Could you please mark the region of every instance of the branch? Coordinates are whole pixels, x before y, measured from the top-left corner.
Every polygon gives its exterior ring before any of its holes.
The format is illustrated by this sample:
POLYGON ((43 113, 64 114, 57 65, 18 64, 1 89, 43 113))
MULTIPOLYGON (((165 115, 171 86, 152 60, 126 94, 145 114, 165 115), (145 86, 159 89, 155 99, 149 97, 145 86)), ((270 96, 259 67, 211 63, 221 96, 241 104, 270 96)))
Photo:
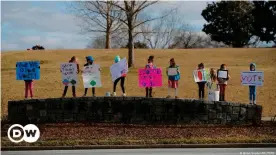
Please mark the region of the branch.
POLYGON ((168 16, 171 12, 175 10, 176 9, 171 9, 173 10, 169 10, 171 11, 167 14, 163 16, 150 19, 144 21, 134 26, 133 29, 143 24, 154 20, 161 19, 168 16))

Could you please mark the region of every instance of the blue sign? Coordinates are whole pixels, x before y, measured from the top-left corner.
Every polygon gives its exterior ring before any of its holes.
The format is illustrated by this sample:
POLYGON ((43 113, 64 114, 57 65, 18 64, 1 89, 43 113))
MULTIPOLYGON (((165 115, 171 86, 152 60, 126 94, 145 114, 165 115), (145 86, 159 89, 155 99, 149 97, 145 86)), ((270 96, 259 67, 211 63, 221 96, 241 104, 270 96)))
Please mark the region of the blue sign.
POLYGON ((17 62, 16 65, 16 80, 39 80, 40 78, 40 62, 38 61, 27 61, 23 62, 17 62))

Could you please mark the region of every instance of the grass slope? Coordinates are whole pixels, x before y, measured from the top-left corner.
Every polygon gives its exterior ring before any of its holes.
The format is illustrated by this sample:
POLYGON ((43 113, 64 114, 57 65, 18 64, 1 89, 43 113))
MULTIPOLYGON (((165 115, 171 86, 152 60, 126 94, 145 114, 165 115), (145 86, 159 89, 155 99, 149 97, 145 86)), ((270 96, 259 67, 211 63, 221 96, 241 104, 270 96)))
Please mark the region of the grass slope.
MULTIPOLYGON (((222 63, 227 64, 231 78, 226 89, 226 100, 230 101, 248 103, 248 87, 240 85, 240 73, 243 71, 248 71, 250 62, 256 62, 258 71, 264 71, 265 82, 263 87, 257 87, 257 102, 263 106, 263 112, 264 116, 272 116, 276 114, 276 70, 275 66, 276 62, 276 49, 271 48, 263 49, 252 49, 248 48, 238 49, 229 48, 225 49, 195 49, 173 50, 135 50, 135 68, 131 68, 126 80, 126 91, 128 96, 145 96, 145 90, 138 87, 138 80, 137 69, 145 66, 149 55, 155 55, 154 64, 164 70, 168 66, 169 58, 175 58, 176 62, 180 67, 181 71, 181 76, 179 92, 179 97, 184 98, 198 98, 197 84, 193 82, 192 71, 196 68, 198 63, 203 62, 207 68, 219 68, 222 63)), ((34 82, 34 94, 36 98, 61 97, 63 88, 61 81, 61 75, 59 71, 60 63, 67 62, 74 55, 78 57, 81 68, 85 62, 85 56, 92 55, 95 59, 95 63, 100 64, 102 71, 102 76, 103 88, 96 88, 96 95, 103 96, 107 91, 112 92, 112 83, 109 68, 113 63, 113 58, 117 55, 123 57, 127 56, 127 49, 115 49, 113 50, 57 50, 35 51, 24 51, 6 52, 1 54, 2 75, 1 82, 2 86, 1 111, 1 115, 7 114, 7 104, 8 100, 19 100, 24 98, 24 81, 16 81, 15 65, 17 61, 30 60, 37 60, 41 61, 41 79, 34 82)), ((167 96, 167 77, 163 76, 164 87, 154 89, 154 96, 159 97, 163 97, 167 96)), ((82 97, 84 90, 81 75, 79 75, 80 83, 77 89, 77 95, 82 97)), ((121 96, 121 91, 118 86, 117 94, 121 96)), ((67 96, 72 96, 71 89, 69 89, 67 96)), ((91 95, 91 90, 89 90, 88 95, 91 95)))

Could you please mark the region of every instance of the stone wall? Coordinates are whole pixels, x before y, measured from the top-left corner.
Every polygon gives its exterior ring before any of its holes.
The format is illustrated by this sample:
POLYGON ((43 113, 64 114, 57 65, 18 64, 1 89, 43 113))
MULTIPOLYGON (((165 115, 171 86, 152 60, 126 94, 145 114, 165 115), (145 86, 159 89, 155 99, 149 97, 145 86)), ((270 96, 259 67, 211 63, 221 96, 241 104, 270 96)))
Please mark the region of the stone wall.
POLYGON ((215 102, 190 99, 175 99, 155 98, 133 97, 86 97, 82 98, 58 98, 40 99, 16 101, 9 101, 8 106, 8 119, 13 123, 18 123, 22 124, 27 123, 42 123, 65 122, 78 122, 83 121, 100 122, 124 123, 129 124, 184 124, 193 123, 198 124, 202 123, 215 124, 240 124, 260 122, 262 113, 262 107, 258 105, 257 106, 246 104, 223 102, 215 102))

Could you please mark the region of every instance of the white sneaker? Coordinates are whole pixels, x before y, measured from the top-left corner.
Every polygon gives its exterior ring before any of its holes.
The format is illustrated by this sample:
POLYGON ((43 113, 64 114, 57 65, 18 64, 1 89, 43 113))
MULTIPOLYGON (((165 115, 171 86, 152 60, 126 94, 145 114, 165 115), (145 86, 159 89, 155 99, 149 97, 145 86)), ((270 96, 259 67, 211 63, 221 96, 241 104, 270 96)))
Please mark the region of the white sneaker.
POLYGON ((126 94, 124 92, 123 97, 126 97, 126 94))
POLYGON ((253 101, 253 104, 256 105, 256 101, 253 101))
POLYGON ((112 96, 116 96, 116 92, 114 92, 113 91, 112 96))

